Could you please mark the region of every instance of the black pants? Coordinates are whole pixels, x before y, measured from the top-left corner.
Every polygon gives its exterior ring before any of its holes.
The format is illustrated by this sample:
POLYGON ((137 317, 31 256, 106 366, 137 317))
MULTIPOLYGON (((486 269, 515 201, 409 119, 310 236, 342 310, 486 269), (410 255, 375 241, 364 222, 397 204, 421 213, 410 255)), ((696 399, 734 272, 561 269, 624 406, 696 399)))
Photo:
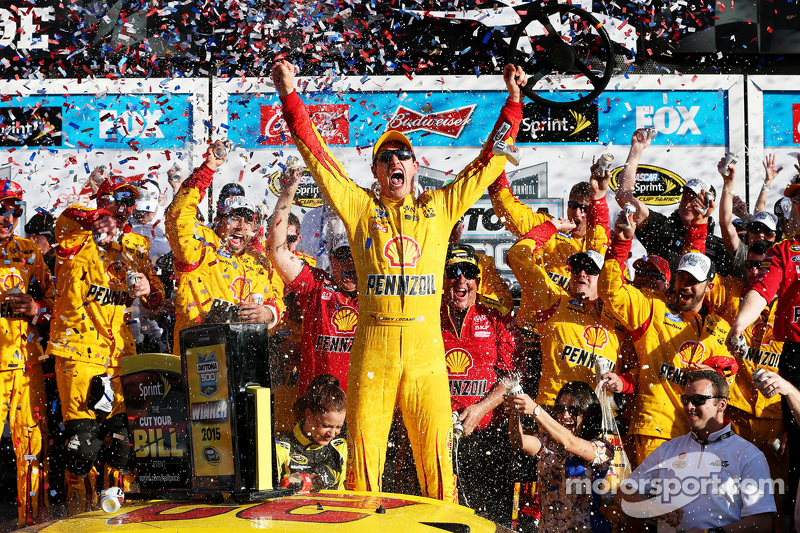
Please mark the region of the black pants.
POLYGON ((513 501, 513 480, 511 474, 511 452, 507 424, 473 432, 469 437, 463 437, 454 443, 454 466, 458 475, 459 503, 475 510, 476 514, 506 527, 510 527, 513 501))
MULTIPOLYGON (((794 502, 797 488, 800 481, 800 452, 794 450, 800 450, 800 426, 789 408, 787 401, 782 397, 781 403, 784 422, 788 438, 787 448, 789 455, 789 467, 785 501, 788 506, 783 507, 791 512, 794 507, 794 502)), ((794 386, 800 389, 800 342, 785 342, 779 364, 779 374, 794 386)))

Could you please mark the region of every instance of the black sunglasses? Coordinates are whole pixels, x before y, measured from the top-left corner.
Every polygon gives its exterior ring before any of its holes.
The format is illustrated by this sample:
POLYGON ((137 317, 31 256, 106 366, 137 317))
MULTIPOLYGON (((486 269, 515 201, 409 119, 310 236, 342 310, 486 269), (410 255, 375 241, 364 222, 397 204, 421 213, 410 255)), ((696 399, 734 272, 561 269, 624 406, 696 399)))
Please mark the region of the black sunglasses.
POLYGON ((751 233, 762 233, 767 236, 771 236, 775 235, 775 231, 772 230, 762 223, 758 222, 747 225, 747 231, 751 233))
POLYGON ((762 262, 761 260, 749 260, 745 261, 746 269, 750 270, 753 269, 760 269, 762 262))
POLYGON ((569 200, 568 203, 568 208, 573 209, 579 209, 585 212, 589 209, 589 205, 582 204, 576 201, 569 200))
POLYGON ((479 278, 479 268, 472 266, 465 266, 463 267, 459 265, 450 265, 445 268, 445 277, 449 279, 458 279, 461 274, 467 279, 471 280, 479 278))
POLYGON ((599 275, 601 271, 599 267, 598 268, 596 264, 584 261, 577 262, 573 262, 569 264, 571 272, 577 274, 582 271, 589 275, 599 275))
POLYGON ((109 195, 115 204, 119 205, 123 204, 128 207, 134 206, 136 202, 135 196, 129 191, 116 191, 109 195))
POLYGON ((286 239, 287 243, 292 244, 298 241, 299 235, 295 234, 290 234, 286 236, 286 239))
POLYGON ((342 246, 331 252, 331 256, 338 261, 341 262, 347 261, 351 256, 351 252, 350 247, 346 246, 342 246))
POLYGON ((690 396, 683 394, 680 397, 681 405, 686 406, 691 402, 695 407, 699 407, 705 404, 708 400, 713 399, 721 399, 725 397, 719 396, 712 396, 697 394, 690 396))
POLYGON ((665 275, 659 271, 655 270, 645 269, 635 269, 635 278, 640 276, 645 277, 649 277, 658 281, 666 281, 665 275))
POLYGON ((405 148, 404 149, 390 150, 385 150, 378 152, 375 158, 375 161, 386 163, 391 162, 393 155, 399 159, 397 160, 405 161, 411 159, 414 155, 413 151, 405 148))
POLYGON ((581 414, 579 408, 576 406, 568 406, 557 404, 553 407, 553 411, 556 416, 565 413, 563 412, 568 412, 571 417, 575 418, 581 414))

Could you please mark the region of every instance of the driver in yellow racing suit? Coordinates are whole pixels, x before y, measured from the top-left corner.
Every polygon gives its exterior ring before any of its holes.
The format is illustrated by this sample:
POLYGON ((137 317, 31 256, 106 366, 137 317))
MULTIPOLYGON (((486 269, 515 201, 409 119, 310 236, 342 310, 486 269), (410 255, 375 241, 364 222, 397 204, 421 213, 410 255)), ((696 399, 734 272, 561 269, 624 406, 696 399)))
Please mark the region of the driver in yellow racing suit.
POLYGON ((345 224, 357 272, 360 311, 356 335, 352 348, 348 387, 348 469, 346 487, 357 490, 380 491, 387 440, 395 404, 399 403, 408 431, 423 495, 451 502, 457 502, 451 455, 452 425, 449 388, 440 324, 441 287, 449 235, 454 224, 481 195, 485 189, 502 172, 507 158, 491 154, 494 141, 512 142, 521 121, 522 97, 519 86, 525 83, 524 73, 508 64, 503 73, 509 96, 491 136, 479 155, 452 182, 437 190, 425 192, 415 199, 411 193, 419 165, 409 139, 396 130, 386 131, 374 145, 372 171, 380 185, 380 195, 355 185, 326 146, 294 88, 294 66, 282 60, 273 67, 272 77, 283 106, 283 114, 294 141, 324 196, 345 224))

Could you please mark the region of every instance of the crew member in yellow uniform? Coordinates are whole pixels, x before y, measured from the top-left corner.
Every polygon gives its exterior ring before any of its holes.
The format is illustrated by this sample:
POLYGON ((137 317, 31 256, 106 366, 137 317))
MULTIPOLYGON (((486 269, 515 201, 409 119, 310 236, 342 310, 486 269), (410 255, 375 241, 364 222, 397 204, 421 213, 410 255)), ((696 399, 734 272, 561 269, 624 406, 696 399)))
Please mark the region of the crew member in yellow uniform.
POLYGON ((557 230, 567 232, 575 226, 573 222, 561 219, 553 219, 531 231, 527 236, 516 243, 508 252, 508 263, 518 280, 522 280, 522 298, 528 302, 528 309, 534 312, 537 327, 541 337, 542 359, 541 375, 536 403, 553 405, 557 394, 566 383, 576 380, 591 383, 595 383, 595 361, 600 355, 612 363, 608 370, 616 369, 620 342, 619 335, 621 327, 597 297, 597 281, 605 258, 594 250, 576 253, 568 259, 571 276, 568 291, 553 281, 538 261, 537 255, 547 237, 557 230))
POLYGON ((356 267, 360 309, 355 340, 352 347, 348 387, 348 470, 346 487, 358 490, 380 490, 387 440, 395 404, 399 404, 408 431, 423 495, 451 502, 457 501, 451 458, 452 428, 449 387, 440 324, 442 280, 449 235, 454 224, 503 170, 507 158, 491 154, 495 141, 513 142, 521 120, 522 96, 519 87, 526 82, 522 71, 507 64, 503 74, 509 94, 498 121, 480 155, 451 182, 440 189, 413 196, 413 183, 419 167, 410 140, 395 130, 386 131, 373 146, 372 171, 380 186, 380 194, 356 186, 345 174, 341 164, 335 160, 311 122, 308 112, 294 89, 294 66, 282 60, 273 67, 272 77, 283 106, 283 114, 295 142, 323 195, 344 223, 356 267))
POLYGON ((92 509, 97 499, 95 488, 97 473, 94 467, 101 450, 105 447, 102 459, 105 464, 104 486, 118 486, 126 489, 131 481, 129 460, 132 448, 129 437, 124 403, 119 380, 120 358, 137 353, 130 326, 130 307, 137 296, 145 307, 157 310, 163 301, 163 289, 149 259, 150 241, 131 231, 128 221, 138 195, 136 187, 115 177, 108 177, 100 186, 96 194, 98 210, 76 205, 65 210, 56 222, 57 256, 57 292, 47 353, 55 359, 55 369, 67 439, 65 480, 70 513, 92 509))
POLYGON ((22 215, 23 191, 19 185, 9 180, 1 180, 0 185, 0 249, 3 259, 0 263, 0 329, 3 333, 3 341, 0 345, 0 431, 4 420, 9 420, 13 448, 16 456, 17 476, 18 526, 23 527, 42 518, 47 504, 47 471, 45 458, 47 437, 45 394, 41 366, 43 354, 35 324, 40 321, 46 322, 53 307, 53 281, 39 248, 33 241, 16 236, 14 232, 22 215), (31 291, 43 295, 42 299, 34 301, 31 291))
POLYGON ((216 170, 224 163, 225 158, 217 158, 209 148, 206 159, 181 186, 167 210, 165 223, 167 237, 174 254, 176 272, 180 272, 177 288, 174 353, 180 355, 180 330, 208 322, 233 321, 268 324, 271 329, 277 324, 283 309, 282 294, 283 284, 265 256, 253 250, 250 244, 259 225, 259 215, 256 206, 242 195, 226 198, 212 230, 197 220, 197 207, 211 184, 216 170))
MULTIPOLYGON (((635 232, 633 217, 629 216, 626 228, 618 224, 598 284, 598 294, 610 311, 633 335, 638 362, 638 389, 630 422, 629 434, 635 435, 638 463, 665 441, 689 432, 689 426, 680 399, 689 371, 706 368, 718 369, 731 384, 739 366, 723 344, 730 325, 715 312, 705 297, 713 289, 714 268, 708 256, 694 252, 684 254, 677 269, 674 293, 668 296, 660 292, 647 289, 639 290, 624 280, 621 263, 613 258, 624 256, 614 249, 620 246, 628 246, 635 232)), ((617 373, 609 373, 607 387, 614 392, 632 390, 636 386, 617 373)))

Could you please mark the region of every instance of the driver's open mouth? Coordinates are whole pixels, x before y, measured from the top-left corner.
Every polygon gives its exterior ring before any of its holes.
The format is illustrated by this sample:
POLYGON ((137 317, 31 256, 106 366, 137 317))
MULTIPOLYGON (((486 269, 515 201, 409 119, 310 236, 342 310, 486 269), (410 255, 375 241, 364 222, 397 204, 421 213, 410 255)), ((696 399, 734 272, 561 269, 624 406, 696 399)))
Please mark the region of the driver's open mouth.
POLYGON ((230 234, 227 240, 230 244, 236 246, 243 244, 244 240, 244 236, 240 234, 230 234))
POLYGON ((681 302, 689 302, 691 299, 692 295, 689 293, 678 293, 677 296, 681 302))
POLYGON ((455 289, 454 292, 455 296, 459 298, 463 298, 467 296, 467 290, 465 289, 455 289))
POLYGON ((390 182, 391 186, 396 188, 400 187, 404 184, 405 178, 402 172, 396 171, 391 174, 390 178, 390 182))

